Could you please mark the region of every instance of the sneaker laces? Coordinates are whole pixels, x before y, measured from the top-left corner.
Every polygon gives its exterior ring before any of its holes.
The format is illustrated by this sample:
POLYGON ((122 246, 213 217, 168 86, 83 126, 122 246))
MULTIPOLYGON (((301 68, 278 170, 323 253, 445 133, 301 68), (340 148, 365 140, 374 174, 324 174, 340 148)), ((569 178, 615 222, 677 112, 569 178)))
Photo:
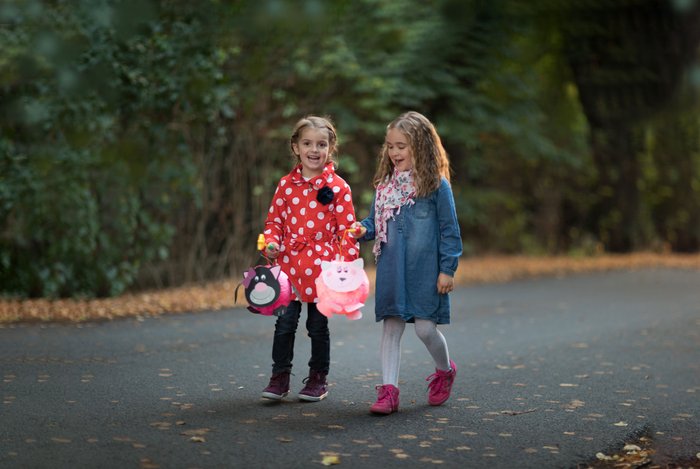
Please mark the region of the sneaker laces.
POLYGON ((302 380, 302 383, 308 386, 308 387, 317 388, 321 387, 325 385, 325 376, 320 373, 314 372, 302 380))
POLYGON ((383 385, 379 385, 374 388, 378 390, 378 397, 377 402, 389 401, 393 406, 394 400, 389 386, 383 385))
POLYGON ((441 390, 445 390, 449 385, 449 378, 454 370, 451 369, 447 371, 438 370, 426 378, 429 383, 427 388, 431 389, 437 388, 441 390))

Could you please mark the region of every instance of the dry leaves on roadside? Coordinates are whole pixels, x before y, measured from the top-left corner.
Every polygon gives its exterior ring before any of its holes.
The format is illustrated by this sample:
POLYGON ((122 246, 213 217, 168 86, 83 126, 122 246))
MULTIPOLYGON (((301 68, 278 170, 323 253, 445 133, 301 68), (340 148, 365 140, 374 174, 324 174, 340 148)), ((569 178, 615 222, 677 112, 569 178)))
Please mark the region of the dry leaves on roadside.
MULTIPOLYGON (((47 322, 51 321, 76 322, 99 320, 108 320, 125 317, 139 317, 188 312, 219 310, 245 305, 242 294, 236 304, 233 293, 238 283, 238 279, 228 279, 204 284, 127 294, 113 298, 83 300, 73 299, 30 299, 26 300, 0 299, 0 324, 19 322, 47 322)), ((455 278, 456 285, 504 282, 522 278, 627 269, 631 270, 654 267, 680 268, 700 270, 700 255, 661 254, 651 253, 635 253, 623 255, 603 255, 581 258, 562 256, 531 257, 527 256, 488 256, 462 259, 455 278)), ((375 272, 369 267, 367 271, 373 289, 375 272)))

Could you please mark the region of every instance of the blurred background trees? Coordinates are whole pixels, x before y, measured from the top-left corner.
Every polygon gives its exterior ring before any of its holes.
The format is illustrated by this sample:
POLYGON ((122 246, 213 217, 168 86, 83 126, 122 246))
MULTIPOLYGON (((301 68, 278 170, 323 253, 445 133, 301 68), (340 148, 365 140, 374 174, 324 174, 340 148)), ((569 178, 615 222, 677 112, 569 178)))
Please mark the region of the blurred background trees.
POLYGON ((399 113, 413 108, 433 119, 443 137, 454 169, 453 184, 467 253, 587 254, 655 249, 696 253, 700 247, 700 68, 698 61, 700 0, 534 0, 530 2, 471 0, 325 0, 255 0, 190 2, 182 0, 9 0, 0 4, 0 294, 22 296, 109 296, 133 289, 175 285, 237 275, 256 258, 255 245, 276 181, 293 166, 286 140, 296 119, 309 113, 331 116, 339 129, 341 157, 338 172, 352 184, 358 217, 366 216, 372 193, 371 180, 386 124, 399 113))

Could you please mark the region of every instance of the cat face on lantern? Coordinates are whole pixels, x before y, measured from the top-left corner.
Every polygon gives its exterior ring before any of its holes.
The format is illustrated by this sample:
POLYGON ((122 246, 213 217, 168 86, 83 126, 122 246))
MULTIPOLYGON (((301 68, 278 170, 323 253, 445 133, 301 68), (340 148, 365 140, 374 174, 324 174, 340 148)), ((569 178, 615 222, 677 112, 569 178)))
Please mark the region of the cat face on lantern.
POLYGON ((263 266, 257 266, 244 273, 244 282, 246 298, 251 305, 257 307, 268 306, 274 303, 278 298, 280 294, 280 286, 278 279, 281 270, 280 266, 274 266, 270 268, 263 266))
POLYGON ((366 278, 366 275, 363 270, 364 263, 362 257, 351 262, 335 261, 322 261, 321 266, 322 271, 321 274, 323 281, 331 290, 338 292, 349 292, 358 289, 366 278))

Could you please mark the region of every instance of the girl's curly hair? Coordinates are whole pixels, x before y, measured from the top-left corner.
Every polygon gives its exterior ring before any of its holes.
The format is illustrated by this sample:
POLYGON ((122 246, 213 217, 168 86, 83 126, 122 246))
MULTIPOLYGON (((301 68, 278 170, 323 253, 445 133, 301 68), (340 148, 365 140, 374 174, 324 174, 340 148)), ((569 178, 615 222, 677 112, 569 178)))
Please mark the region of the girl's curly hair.
MULTIPOLYGON (((450 167, 449 160, 438 133, 433 124, 423 115, 414 111, 408 111, 398 117, 387 126, 387 130, 398 129, 407 137, 413 158, 413 172, 417 197, 423 197, 438 189, 442 176, 450 182, 450 167)), ((375 188, 393 174, 394 166, 389 157, 386 142, 382 147, 379 156, 379 164, 373 180, 375 188)))

